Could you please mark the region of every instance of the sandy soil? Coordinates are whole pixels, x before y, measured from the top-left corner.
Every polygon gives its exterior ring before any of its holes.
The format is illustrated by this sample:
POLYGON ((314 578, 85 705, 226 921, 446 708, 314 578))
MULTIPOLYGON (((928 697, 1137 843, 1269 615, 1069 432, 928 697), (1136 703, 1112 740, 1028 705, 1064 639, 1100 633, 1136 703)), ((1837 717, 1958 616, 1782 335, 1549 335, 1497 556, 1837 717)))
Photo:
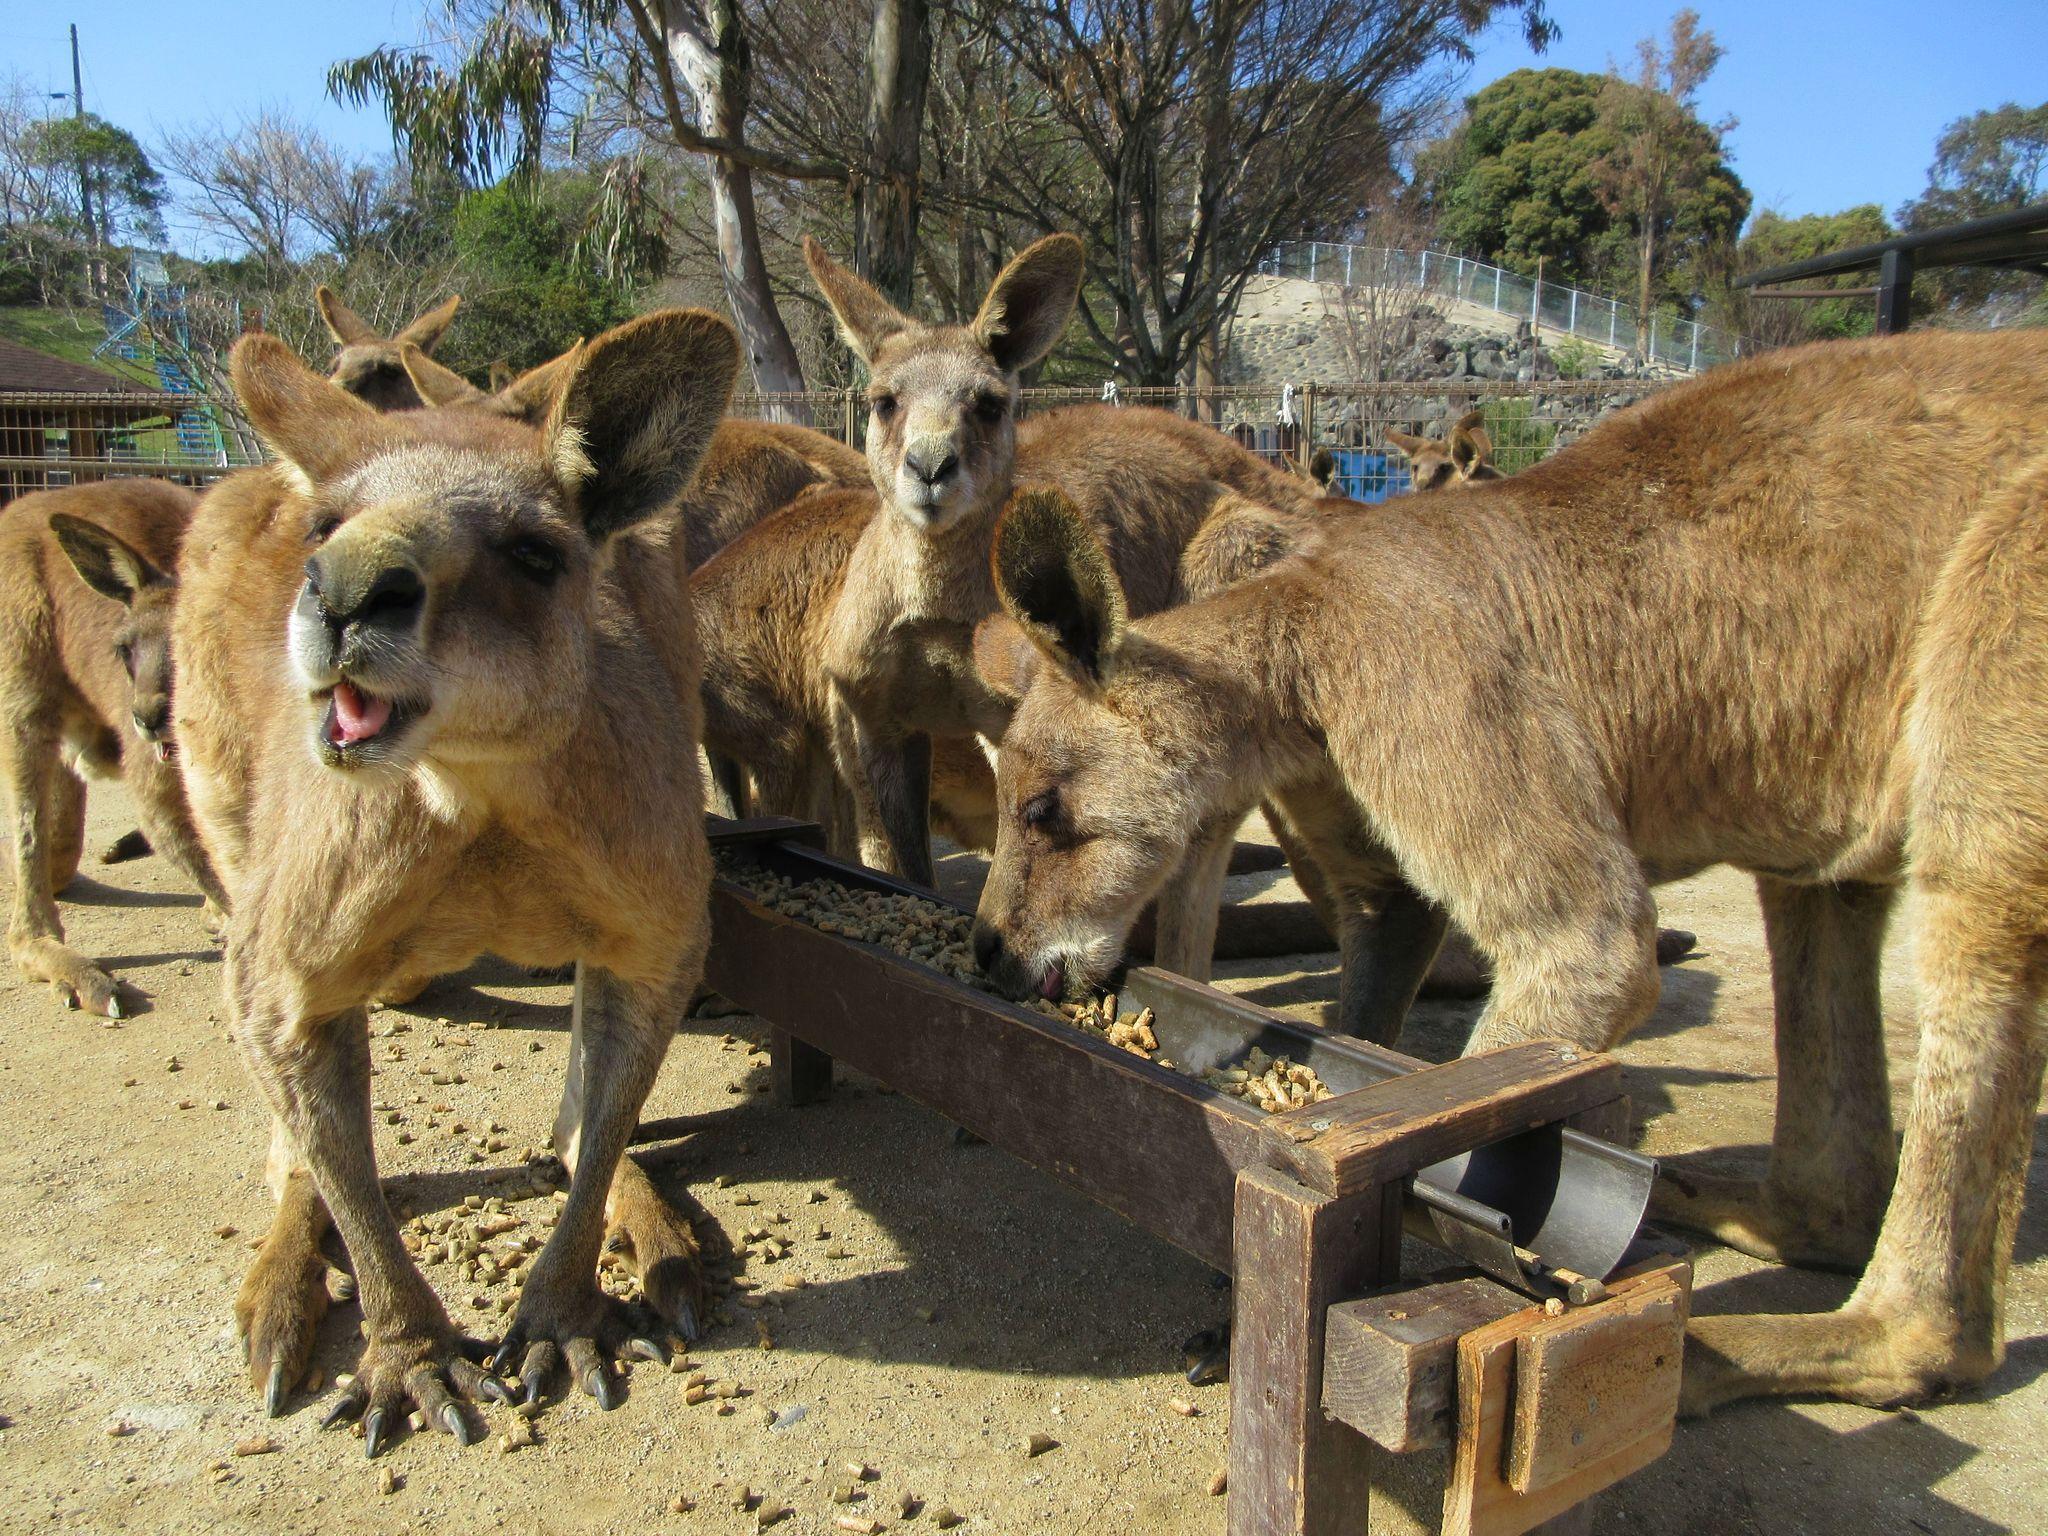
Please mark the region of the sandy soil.
MULTIPOLYGON (((572 1399, 539 1419, 539 1444, 513 1453, 421 1435, 374 1464, 345 1433, 321 1433, 309 1398, 270 1422, 242 1377, 229 1304, 270 1205, 260 1175, 268 1119, 220 1025, 219 966, 191 895, 159 858, 106 869, 90 863, 62 907, 74 941, 147 996, 146 1010, 116 1029, 55 1006, 44 991, 0 981, 0 1108, 10 1132, 0 1152, 0 1526, 7 1531, 753 1531, 757 1518, 733 1508, 743 1489, 793 1507, 778 1531, 826 1534, 849 1509, 914 1532, 949 1504, 972 1531, 1220 1533, 1225 1501, 1206 1492, 1224 1457, 1228 1389, 1182 1384, 1178 1341, 1225 1316, 1228 1300, 1203 1268, 988 1147, 960 1146, 940 1117, 856 1079, 825 1105, 784 1112, 769 1103, 755 1020, 689 1021, 679 1033, 648 1115, 704 1115, 702 1130, 654 1155, 658 1175, 736 1243, 769 1212, 790 1214, 791 1256, 750 1273, 773 1299, 712 1332, 688 1360, 746 1395, 686 1407, 683 1378, 640 1365, 615 1413, 572 1399), (873 1470, 855 1505, 830 1502, 851 1461, 873 1470), (273 1436, 275 1453, 237 1457, 237 1441, 273 1436), (1060 1443, 1035 1459, 1022 1446, 1036 1432, 1060 1443), (907 1522, 895 1507, 904 1492, 925 1502, 907 1522)), ((2009 1303, 2010 1359, 1983 1391, 1916 1413, 1883 1414, 1833 1405, 1751 1405, 1682 1429, 1672 1453, 1603 1502, 1598 1532, 2029 1531, 2048 1525, 2048 1472, 2036 1448, 2048 1400, 2048 1204, 2038 1146, 2009 1303)), ((569 991, 490 964, 439 984, 405 1011, 410 1033, 377 1039, 378 1094, 405 1109, 411 1142, 378 1128, 395 1198, 418 1213, 524 1187, 522 1149, 544 1140, 560 1086, 569 991), (481 1153, 444 1122, 506 1125, 505 1150, 481 1153)), ((1769 991, 1755 906, 1745 882, 1723 872, 1664 892, 1664 920, 1700 933, 1703 953, 1668 972, 1660 1010, 1624 1055, 1645 1148, 1662 1156, 1709 1145, 1761 1152, 1772 1115, 1769 991)), ((1846 1292, 1846 1279, 1769 1269, 1711 1250, 1700 1264, 1701 1309, 1825 1307, 1846 1292)), ((1227 966, 1229 987, 1313 1019, 1335 994, 1332 962, 1310 958, 1227 966)), ((1902 1109, 1914 1047, 1902 923, 1889 960, 1892 1051, 1902 1109)), ((1406 1044, 1426 1057, 1455 1052, 1473 1008, 1425 1004, 1406 1044)), ((331 1313, 316 1366, 328 1377, 348 1369, 358 1340, 353 1307, 331 1313)), ((120 791, 95 790, 93 846, 131 825, 120 791)), ((1374 1528, 1399 1529, 1428 1502, 1411 1491, 1375 1505, 1374 1528)), ((485 1326, 466 1289, 433 1271, 456 1316, 485 1326)), ((1240 894, 1273 900, 1285 889, 1269 875, 1240 881, 1240 894)), ((511 1208, 535 1218, 548 1202, 528 1194, 511 1208)))

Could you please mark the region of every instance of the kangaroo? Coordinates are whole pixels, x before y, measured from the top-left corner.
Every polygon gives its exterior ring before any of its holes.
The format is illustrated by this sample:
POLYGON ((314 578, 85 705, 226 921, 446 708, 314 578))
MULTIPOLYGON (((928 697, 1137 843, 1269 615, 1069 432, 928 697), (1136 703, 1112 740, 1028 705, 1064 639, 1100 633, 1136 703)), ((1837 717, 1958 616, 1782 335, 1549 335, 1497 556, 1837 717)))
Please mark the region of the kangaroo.
MULTIPOLYGON (((832 757, 832 689, 821 660, 850 554, 880 505, 871 490, 832 490, 819 485, 730 542, 691 575, 691 596, 703 649, 704 745, 710 757, 746 765, 761 812, 816 821, 826 829, 830 851, 850 858, 858 852, 852 799, 832 757)), ((936 829, 967 848, 993 847, 994 774, 977 742, 952 738, 933 742, 930 812, 936 829)))
POLYGON ((147 839, 195 881, 217 917, 221 891, 191 825, 173 755, 169 642, 177 556, 196 497, 164 481, 133 479, 34 493, 11 504, 0 519, 0 717, 14 838, 15 889, 8 948, 24 980, 44 982, 69 1006, 116 1020, 124 1016, 119 986, 104 969, 66 945, 54 898, 76 875, 84 841, 85 775, 123 778, 133 796, 147 839))
POLYGON ((699 980, 707 936, 708 850, 701 830, 696 647, 673 510, 728 400, 740 355, 730 326, 698 311, 645 316, 591 342, 561 369, 555 402, 538 428, 468 406, 381 415, 306 368, 271 336, 244 337, 230 359, 237 397, 278 464, 227 480, 200 512, 175 639, 187 763, 204 836, 232 849, 226 994, 234 1033, 277 1113, 270 1172, 280 1211, 236 1303, 253 1379, 277 1412, 301 1374, 325 1300, 318 1251, 323 1197, 356 1268, 367 1338, 360 1366, 329 1419, 359 1418, 374 1456, 411 1408, 465 1442, 477 1435, 458 1398, 511 1398, 499 1375, 518 1372, 523 1400, 537 1403, 561 1364, 605 1408, 619 1399, 606 1354, 617 1347, 658 1360, 664 1349, 596 1285, 607 1226, 667 1327, 693 1336, 701 1286, 695 1236, 624 1149, 678 1017, 699 980), (523 965, 578 965, 568 1079, 554 1142, 573 1176, 559 1225, 537 1258, 490 1372, 471 1361, 439 1300, 405 1253, 380 1191, 369 1129, 365 1001, 392 972, 458 970, 486 947, 523 965))
POLYGON ((1287 506, 1312 499, 1307 490, 1213 431, 1159 411, 1074 406, 1017 423, 1018 375, 1050 352, 1071 314, 1083 267, 1079 240, 1055 234, 1025 249, 997 276, 971 325, 925 325, 913 320, 807 240, 806 259, 845 340, 870 371, 867 459, 882 513, 869 519, 851 554, 822 652, 833 695, 834 754, 855 795, 864 859, 927 884, 932 879, 928 811, 933 741, 1000 737, 1008 707, 977 680, 972 661, 972 627, 996 607, 987 565, 993 522, 1016 481, 1044 480, 1062 488, 1100 528, 1141 610, 1172 602, 1178 553, 1225 490, 1287 506))
POLYGON ((329 374, 334 383, 382 411, 417 409, 424 402, 404 368, 400 348, 409 345, 430 354, 446 333, 461 303, 457 294, 419 316, 392 337, 383 336, 343 302, 327 285, 320 285, 315 294, 317 307, 339 349, 329 374))
POLYGON ((1464 413, 1452 425, 1446 439, 1431 439, 1389 429, 1385 438, 1409 458, 1412 489, 1418 492, 1443 488, 1455 483, 1493 480, 1507 477, 1493 462, 1493 446, 1484 426, 1484 412, 1477 407, 1464 413))
POLYGON ((1363 1033, 1401 1016, 1448 916, 1493 960, 1497 981, 1470 1048, 1544 1036, 1604 1050, 1646 1017, 1657 995, 1648 886, 1724 861, 1756 874, 1774 967, 1779 1049, 1778 1125, 1766 1178, 1701 1177, 1659 1194, 1664 1213, 1766 1259, 1868 1267, 1844 1309, 1827 1316, 1697 1318, 1683 1389, 1688 1412, 1753 1394, 1811 1392, 1881 1405, 1985 1377, 2002 1359, 2001 1297, 2048 1038, 2040 1028, 2048 918, 2048 756, 2037 709, 2048 644, 2048 462, 2036 439, 2048 402, 2048 337, 1928 334, 1792 349, 1715 371, 1614 416, 1551 459, 1506 481, 1356 513, 1331 527, 1328 545, 1205 601, 1132 622, 1109 560, 1082 520, 1045 497, 1019 502, 997 542, 998 587, 1007 613, 977 636, 984 681, 1018 701, 1000 752, 997 853, 978 916, 977 954, 1007 991, 1049 993, 1093 983, 1115 961, 1126 926, 1204 820, 1284 787, 1317 856, 1348 903, 1343 1015, 1363 1033), (1878 986, 1882 935, 1899 891, 1910 886, 1918 901, 1921 1055, 1902 1151, 1894 1155, 1878 986))

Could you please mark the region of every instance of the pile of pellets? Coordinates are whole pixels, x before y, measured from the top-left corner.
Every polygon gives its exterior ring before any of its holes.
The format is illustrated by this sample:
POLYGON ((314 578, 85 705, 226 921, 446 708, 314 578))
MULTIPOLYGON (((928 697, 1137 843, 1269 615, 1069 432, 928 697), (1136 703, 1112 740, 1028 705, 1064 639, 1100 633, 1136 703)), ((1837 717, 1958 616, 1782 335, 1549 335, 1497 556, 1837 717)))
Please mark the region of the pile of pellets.
MULTIPOLYGON (((833 935, 874 944, 984 992, 996 992, 974 961, 971 944, 972 919, 963 913, 918 897, 850 888, 822 878, 799 882, 747 861, 720 854, 719 875, 745 889, 766 907, 833 935)), ((1091 1000, 1056 1004, 1034 999, 1027 1006, 1105 1039, 1108 1043, 1169 1068, 1187 1073, 1270 1114, 1322 1101, 1333 1094, 1309 1066, 1253 1048, 1240 1064, 1207 1068, 1198 1074, 1161 1055, 1150 1008, 1120 1013, 1114 993, 1091 1000)))

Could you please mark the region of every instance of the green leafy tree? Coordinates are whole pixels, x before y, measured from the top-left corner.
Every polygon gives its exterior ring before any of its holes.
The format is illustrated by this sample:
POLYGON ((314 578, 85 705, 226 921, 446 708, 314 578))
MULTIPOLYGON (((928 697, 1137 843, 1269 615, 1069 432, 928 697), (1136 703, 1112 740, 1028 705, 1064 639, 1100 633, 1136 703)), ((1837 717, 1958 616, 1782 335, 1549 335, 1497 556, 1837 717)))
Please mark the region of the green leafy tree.
POLYGON ((457 203, 451 232, 457 282, 463 295, 461 322, 451 333, 440 358, 451 366, 481 380, 493 359, 503 357, 517 370, 531 367, 632 315, 632 296, 627 286, 599 272, 579 241, 580 221, 574 215, 579 204, 590 200, 592 189, 574 178, 559 178, 535 186, 516 180, 467 194, 457 203))
POLYGON ((52 187, 63 188, 65 171, 79 174, 90 194, 82 199, 76 193, 57 201, 53 211, 90 241, 111 245, 139 240, 159 243, 165 238, 161 215, 166 196, 164 181, 133 134, 89 112, 81 117, 55 117, 33 126, 28 135, 29 152, 52 174, 52 187))
MULTIPOLYGON (((1614 77, 1563 69, 1524 69, 1495 81, 1467 100, 1465 117, 1453 132, 1418 156, 1415 194, 1436 218, 1445 242, 1515 270, 1532 273, 1541 258, 1549 275, 1595 288, 1615 288, 1640 276, 1641 231, 1632 199, 1620 197, 1614 174, 1626 155, 1625 131, 1636 126, 1614 95, 1614 77)), ((1668 130, 1668 157, 1678 168, 1652 222, 1652 303, 1691 312, 1712 287, 1715 248, 1728 246, 1748 209, 1750 197, 1726 162, 1718 133, 1686 107, 1678 114, 1656 111, 1659 130, 1668 130)))
MULTIPOLYGON (((1735 257, 1738 272, 1749 273, 1888 238, 1895 232, 1880 206, 1865 203, 1833 214, 1809 214, 1792 219, 1768 209, 1758 214, 1740 243, 1735 257)), ((1753 340, 1772 346, 1808 340, 1869 335, 1874 327, 1875 308, 1868 297, 1820 300, 1757 299, 1740 295, 1728 324, 1753 340)), ((1868 284, 1868 274, 1849 274, 1833 278, 1803 280, 1796 286, 1848 288, 1868 284)))
POLYGON ((1731 246, 1749 210, 1750 196, 1725 163, 1721 138, 1735 123, 1704 124, 1695 112, 1696 95, 1723 55, 1711 32, 1700 29, 1698 13, 1685 8, 1673 17, 1666 43, 1648 37, 1639 42, 1633 75, 1611 74, 1602 86, 1598 121, 1609 141, 1592 167, 1606 210, 1629 231, 1635 251, 1638 316, 1649 316, 1671 286, 1670 276, 1694 265, 1694 280, 1680 284, 1696 296, 1707 284, 1700 279, 1731 246), (1659 283, 1660 265, 1667 281, 1659 283))
MULTIPOLYGON (((2009 103, 1950 123, 1938 141, 1925 192, 1898 210, 1899 223, 1907 230, 1922 230, 2014 210, 2048 198, 2048 102, 2028 109, 2009 103)), ((1923 275, 1916 285, 1916 296, 1924 303, 1953 314, 1996 303, 2012 308, 2033 300, 2037 317, 2042 318, 2043 283, 2027 274, 1957 267, 1923 275)))

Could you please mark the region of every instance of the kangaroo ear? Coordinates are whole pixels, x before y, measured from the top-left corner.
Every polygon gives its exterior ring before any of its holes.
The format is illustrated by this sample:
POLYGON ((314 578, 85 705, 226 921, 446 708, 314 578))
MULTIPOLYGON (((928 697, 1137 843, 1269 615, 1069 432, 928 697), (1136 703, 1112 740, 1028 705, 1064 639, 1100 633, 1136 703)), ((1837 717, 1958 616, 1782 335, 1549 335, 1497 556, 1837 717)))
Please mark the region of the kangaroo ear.
POLYGON ((172 579, 116 535, 92 522, 65 513, 54 513, 48 522, 63 552, 81 577, 95 592, 126 605, 131 604, 137 593, 147 588, 168 585, 172 579))
POLYGON ((984 618, 974 632, 972 654, 977 671, 985 686, 1003 704, 1013 710, 1028 691, 1040 654, 1037 646, 1015 620, 1005 613, 995 613, 984 618))
POLYGON ((382 417, 372 407, 306 367, 282 341, 266 333, 252 333, 237 341, 230 358, 230 379, 247 418, 273 450, 309 482, 321 483, 356 461, 388 433, 382 417))
POLYGON ((642 317, 603 334, 581 350, 547 418, 544 437, 558 476, 576 495, 588 533, 600 540, 673 504, 689 483, 729 402, 741 355, 732 326, 704 310, 665 310, 642 317))
POLYGON ((1419 450, 1427 446, 1430 440, 1425 437, 1410 434, 1390 428, 1384 434, 1387 441, 1412 459, 1419 450))
POLYGON ((877 348, 891 336, 909 328, 913 322, 870 284, 834 261, 815 239, 807 235, 802 249, 813 278, 834 314, 841 337, 863 363, 871 365, 877 348))
POLYGON ((316 304, 331 335, 338 345, 344 346, 381 341, 383 338, 349 307, 325 284, 316 288, 315 298, 316 304))
POLYGON ((1019 373, 1049 354, 1064 331, 1076 302, 1084 269, 1084 249, 1080 240, 1071 234, 1056 234, 1041 239, 1016 256, 995 279, 972 325, 973 334, 1006 373, 1019 373))
POLYGON ((505 390, 514 380, 515 376, 508 360, 502 356, 491 361, 488 370, 488 386, 491 393, 496 394, 505 390))
POLYGON ((478 404, 490 402, 491 398, 452 370, 436 362, 420 347, 408 341, 399 341, 398 349, 402 365, 424 403, 435 407, 459 404, 478 404))
POLYGON ((542 423, 582 357, 586 343, 580 339, 575 345, 555 358, 511 379, 496 389, 491 400, 491 409, 536 426, 542 423))
POLYGON ((419 316, 393 338, 398 343, 409 343, 430 354, 442 338, 452 322, 461 301, 459 295, 451 295, 448 299, 419 316))
POLYGON ((1337 465, 1333 452, 1326 447, 1318 447, 1311 456, 1308 472, 1310 479, 1320 487, 1327 488, 1334 479, 1337 465))
POLYGON ((1003 609, 1046 655, 1088 684, 1100 686, 1112 676, 1125 636, 1128 615, 1125 594, 1104 547, 1067 499, 1050 488, 1021 491, 1012 500, 996 527, 992 570, 1003 609))
POLYGON ((1491 463, 1492 445, 1483 425, 1483 413, 1475 409, 1459 419, 1453 426, 1448 444, 1450 457, 1461 479, 1471 479, 1491 463))

